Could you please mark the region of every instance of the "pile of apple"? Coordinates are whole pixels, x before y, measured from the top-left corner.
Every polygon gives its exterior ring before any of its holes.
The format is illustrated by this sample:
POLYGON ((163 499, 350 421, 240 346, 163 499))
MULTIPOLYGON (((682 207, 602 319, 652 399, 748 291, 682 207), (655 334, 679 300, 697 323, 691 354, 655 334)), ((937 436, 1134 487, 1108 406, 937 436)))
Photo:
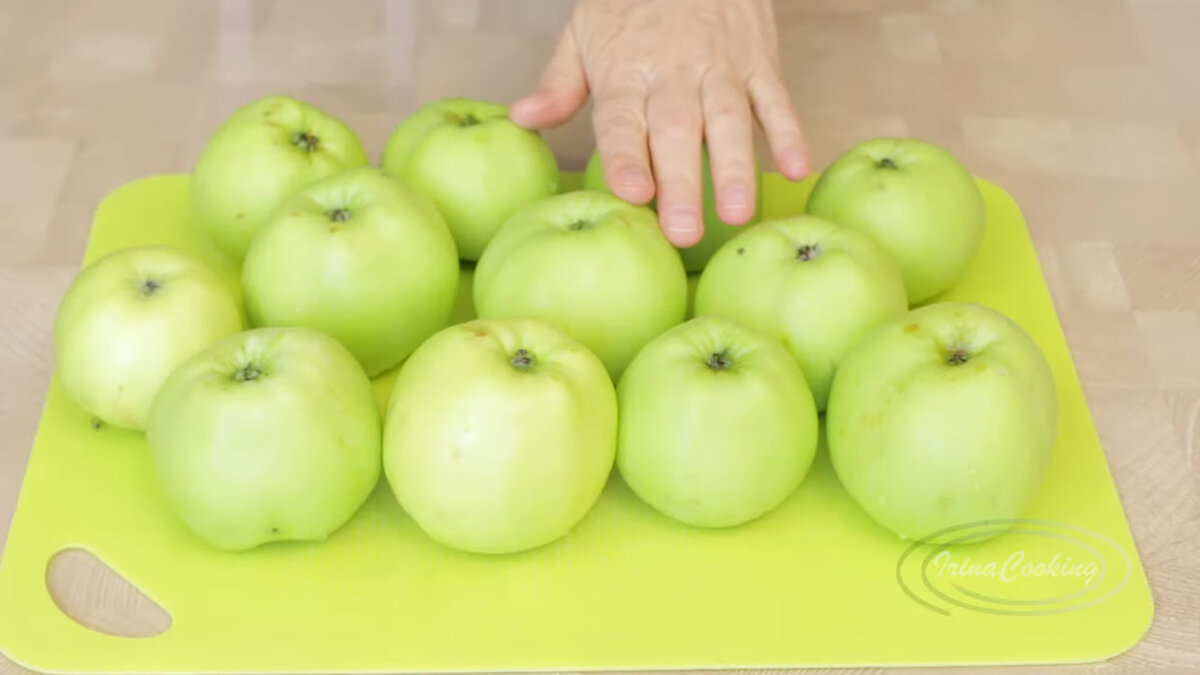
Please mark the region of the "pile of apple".
POLYGON ((832 464, 849 494, 877 521, 903 537, 920 537, 950 525, 1022 516, 1040 486, 1055 440, 1057 409, 1051 369, 1033 341, 1012 320, 976 304, 927 302, 954 284, 971 263, 984 233, 984 206, 975 182, 950 154, 920 141, 883 139, 865 143, 838 159, 818 181, 805 214, 742 228, 726 227, 709 207, 704 242, 680 252, 662 237, 652 208, 629 205, 605 191, 598 161, 590 163, 586 190, 559 194, 557 160, 539 135, 513 125, 501 105, 461 99, 433 102, 397 126, 376 169, 352 129, 321 110, 291 98, 270 96, 233 113, 206 145, 192 176, 194 221, 226 254, 240 261, 242 303, 213 271, 184 251, 164 246, 122 249, 83 269, 60 305, 54 333, 60 381, 76 403, 107 424, 144 431, 166 496, 184 524, 210 545, 237 551, 275 540, 322 540, 351 519, 384 475, 400 506, 438 543, 473 552, 500 553, 539 547, 565 535, 589 512, 616 467, 629 488, 656 510, 692 526, 725 527, 749 522, 776 508, 802 484, 817 450, 819 414, 824 410, 832 464), (479 318, 451 326, 463 260, 477 261, 471 295, 479 318), (383 416, 370 379, 400 367, 383 416), (700 272, 694 302, 697 317, 687 322, 688 271, 700 272))

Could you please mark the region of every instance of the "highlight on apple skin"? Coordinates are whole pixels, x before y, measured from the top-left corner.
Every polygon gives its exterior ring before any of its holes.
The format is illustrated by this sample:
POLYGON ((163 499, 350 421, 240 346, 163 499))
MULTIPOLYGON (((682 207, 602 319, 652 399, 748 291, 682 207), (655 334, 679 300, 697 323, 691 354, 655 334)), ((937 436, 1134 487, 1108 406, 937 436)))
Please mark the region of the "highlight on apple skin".
POLYGON ((677 252, 660 233, 656 217, 648 208, 631 205, 609 194, 592 191, 573 191, 545 199, 518 212, 501 229, 480 259, 474 275, 474 302, 480 318, 538 317, 548 321, 572 338, 585 345, 600 358, 615 381, 635 354, 652 338, 684 320, 687 302, 687 277, 677 252))
POLYGON ((543 546, 564 536, 584 518, 601 494, 611 472, 616 449, 617 403, 613 385, 599 359, 583 346, 540 318, 473 320, 444 329, 424 343, 401 367, 390 402, 384 435, 385 475, 398 502, 430 537, 446 546, 475 553, 509 553, 543 546))
POLYGON ((183 250, 167 246, 144 246, 119 249, 89 264, 78 274, 58 307, 53 330, 57 377, 70 397, 84 409, 114 427, 144 429, 156 393, 173 370, 187 359, 221 339, 242 330, 242 315, 231 289, 212 270, 183 250))
POLYGON ((223 122, 206 144, 193 170, 191 182, 192 200, 197 219, 208 237, 227 254, 238 260, 244 257, 255 235, 280 202, 294 191, 346 168, 369 164, 368 157, 358 137, 345 123, 307 103, 285 96, 271 96, 254 101, 239 109, 223 122))
POLYGON ((875 238, 900 266, 910 306, 926 302, 953 286, 968 269, 982 243, 985 227, 985 209, 982 195, 972 175, 948 152, 930 143, 914 139, 881 138, 862 143, 843 154, 821 174, 808 200, 806 212, 828 218, 838 224, 858 229, 875 238))
POLYGON ((833 467, 849 495, 876 521, 905 539, 921 539, 949 527, 984 521, 1015 519, 1024 516, 1037 496, 1053 454, 1057 432, 1058 408, 1054 377, 1047 360, 1033 339, 1015 322, 996 311, 975 303, 947 302, 928 305, 875 330, 848 355, 835 376, 826 413, 827 440, 833 467))
POLYGON ((763 222, 738 235, 719 250, 702 273, 696 289, 695 308, 697 315, 715 314, 727 316, 780 340, 801 366, 819 411, 824 410, 835 371, 860 337, 881 324, 903 316, 907 310, 905 291, 900 272, 883 249, 867 235, 817 216, 801 215, 790 218, 763 222))
POLYGON ((775 509, 795 491, 807 474, 817 450, 819 416, 800 367, 777 340, 723 317, 703 316, 674 327, 648 343, 627 368, 618 385, 619 417, 617 468, 632 491, 658 511, 687 524, 705 527, 729 527, 749 522, 775 509))
POLYGON ((538 133, 521 127, 509 120, 507 107, 496 103, 462 98, 445 98, 427 104, 400 123, 387 141, 382 160, 384 170, 416 187, 430 198, 446 220, 462 259, 478 261, 488 243, 507 219, 522 208, 558 192, 559 170, 554 153, 538 133))
POLYGON ((302 326, 319 330, 339 340, 357 358, 370 377, 396 366, 427 338, 448 324, 458 299, 459 265, 454 243, 442 217, 425 195, 374 167, 358 167, 341 172, 294 192, 269 219, 253 242, 242 267, 242 281, 248 317, 253 326, 302 326))

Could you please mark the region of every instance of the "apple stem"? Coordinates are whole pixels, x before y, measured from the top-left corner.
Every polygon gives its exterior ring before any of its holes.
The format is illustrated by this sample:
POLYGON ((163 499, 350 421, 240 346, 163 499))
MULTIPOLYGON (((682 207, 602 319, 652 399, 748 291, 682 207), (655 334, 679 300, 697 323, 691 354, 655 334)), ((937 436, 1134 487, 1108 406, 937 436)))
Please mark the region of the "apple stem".
POLYGON ((524 372, 532 369, 535 364, 535 359, 533 355, 524 348, 518 348, 510 360, 511 365, 517 370, 524 372))
POLYGON ((292 139, 293 144, 302 150, 309 152, 313 152, 317 150, 319 145, 319 138, 305 131, 300 131, 292 139))
POLYGON ((711 353, 706 360, 706 366, 715 371, 722 371, 730 369, 734 363, 728 354, 728 350, 722 350, 720 351, 711 353))
POLYGON ((234 372, 234 380, 240 382, 255 380, 262 375, 262 370, 253 364, 247 363, 234 372))
POLYGON ((878 161, 877 165, 879 168, 890 169, 896 169, 898 168, 896 164, 890 157, 885 157, 878 161))
POLYGON ((481 120, 471 113, 467 113, 463 114, 453 114, 449 115, 451 121, 455 124, 461 127, 467 127, 480 124, 481 120))
POLYGON ((157 279, 146 279, 140 284, 139 289, 141 293, 144 297, 152 295, 163 285, 157 279))
POLYGON ((797 250, 796 258, 801 261, 809 261, 817 258, 821 253, 819 244, 810 244, 801 246, 797 250))

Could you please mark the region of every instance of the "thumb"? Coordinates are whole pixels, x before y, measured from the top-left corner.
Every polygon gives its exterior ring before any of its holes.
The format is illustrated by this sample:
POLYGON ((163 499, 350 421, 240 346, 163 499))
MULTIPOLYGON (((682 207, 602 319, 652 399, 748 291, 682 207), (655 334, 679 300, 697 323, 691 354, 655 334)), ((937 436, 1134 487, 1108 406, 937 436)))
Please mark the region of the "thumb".
POLYGON ((572 30, 569 26, 561 34, 556 44, 555 50, 541 78, 539 91, 517 101, 510 106, 510 119, 517 124, 526 128, 539 129, 557 126, 569 120, 586 102, 588 95, 588 87, 580 53, 572 30))

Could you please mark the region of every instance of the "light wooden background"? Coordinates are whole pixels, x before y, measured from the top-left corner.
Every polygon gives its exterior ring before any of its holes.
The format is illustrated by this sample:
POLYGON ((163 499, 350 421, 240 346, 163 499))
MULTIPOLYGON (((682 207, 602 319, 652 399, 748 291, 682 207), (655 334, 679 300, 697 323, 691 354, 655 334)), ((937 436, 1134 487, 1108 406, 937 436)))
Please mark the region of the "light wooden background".
MULTIPOLYGON (((820 166, 860 139, 875 135, 915 135, 942 145, 1017 197, 1027 217, 1154 591, 1158 613, 1147 638, 1128 654, 1087 670, 1200 670, 1200 458, 1195 457, 1200 413, 1200 0, 793 0, 777 3, 790 85, 820 166)), ((187 170, 205 136, 236 106, 262 94, 284 92, 310 100, 347 120, 376 153, 393 125, 419 102, 451 93, 507 101, 531 87, 572 2, 559 0, 0 0, 0 466, 0 543, 4 539, 52 367, 51 327, 54 310, 80 259, 94 206, 111 188, 140 175, 187 170)), ((50 570, 50 582, 63 605, 83 621, 118 633, 151 629, 163 620, 117 580, 70 559, 50 570)), ((577 167, 591 150, 589 123, 582 119, 548 135, 566 165, 577 167)), ((0 673, 25 673, 0 657, 0 673)))

